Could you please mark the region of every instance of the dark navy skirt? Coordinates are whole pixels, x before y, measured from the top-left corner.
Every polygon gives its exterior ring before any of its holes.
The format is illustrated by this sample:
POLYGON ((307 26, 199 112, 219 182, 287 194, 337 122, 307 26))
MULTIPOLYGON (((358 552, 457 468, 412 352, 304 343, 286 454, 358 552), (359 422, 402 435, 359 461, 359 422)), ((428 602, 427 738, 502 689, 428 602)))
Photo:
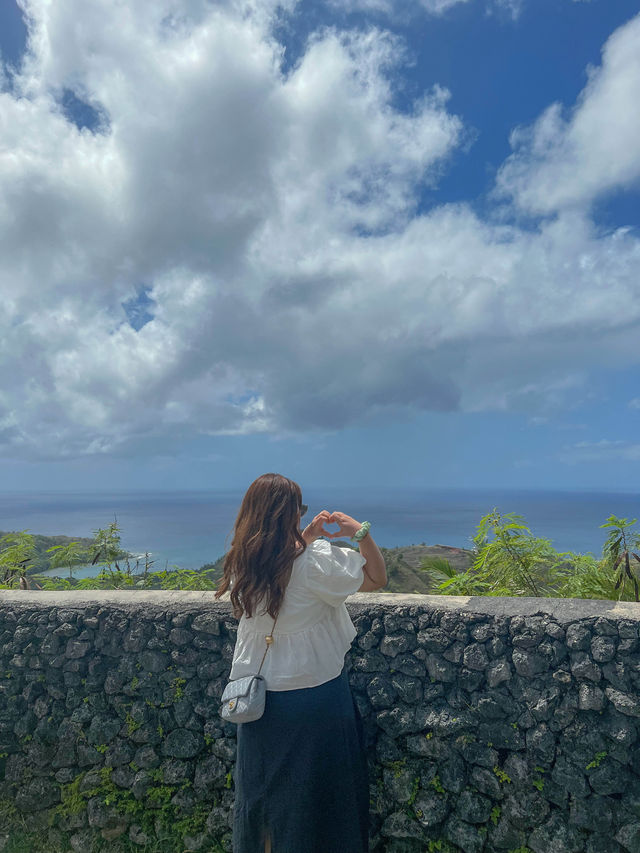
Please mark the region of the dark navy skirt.
POLYGON ((233 825, 233 853, 264 853, 266 835, 270 833, 272 853, 368 853, 369 790, 366 751, 362 721, 351 691, 345 668, 339 676, 316 687, 281 691, 266 691, 265 713, 257 720, 237 726, 237 757, 234 776, 235 798, 233 825))

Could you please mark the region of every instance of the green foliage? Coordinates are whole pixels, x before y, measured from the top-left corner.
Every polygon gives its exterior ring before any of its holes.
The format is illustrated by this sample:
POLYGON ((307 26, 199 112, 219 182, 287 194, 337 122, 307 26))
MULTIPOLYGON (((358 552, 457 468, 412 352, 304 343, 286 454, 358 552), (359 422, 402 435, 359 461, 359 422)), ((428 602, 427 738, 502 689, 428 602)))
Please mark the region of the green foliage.
POLYGON ((603 559, 614 574, 619 571, 614 586, 616 590, 622 586, 622 592, 628 578, 634 585, 634 601, 640 601, 638 583, 636 578, 631 571, 631 560, 629 556, 633 556, 635 562, 640 563, 640 556, 637 552, 640 548, 640 534, 631 529, 638 519, 631 520, 618 518, 612 514, 601 527, 611 529, 608 536, 603 549, 603 559))
MULTIPOLYGON (((637 521, 610 516, 601 527, 609 531, 599 560, 591 553, 556 552, 549 540, 534 536, 522 517, 512 513, 502 514, 495 508, 480 520, 473 540, 474 552, 465 551, 464 566, 473 557, 472 565, 463 571, 440 557, 424 559, 418 570, 406 564, 405 549, 382 549, 391 581, 395 577, 396 591, 421 591, 451 595, 534 596, 620 600, 638 600, 639 589, 633 567, 640 563, 640 534, 633 528, 637 521), (429 577, 423 590, 416 589, 415 572, 429 577)), ((0 535, 0 590, 18 587, 21 574, 38 565, 44 555, 52 566, 69 567, 69 578, 45 577, 29 572, 29 578, 46 590, 100 589, 160 589, 215 590, 222 573, 223 558, 198 570, 175 569, 152 572, 149 552, 145 553, 142 567, 138 557, 132 566, 131 556, 122 550, 118 523, 115 519, 108 527, 96 529, 92 543, 60 537, 38 537, 24 531, 0 535), (72 567, 88 561, 101 566, 97 577, 73 578, 72 567), (55 540, 58 544, 44 548, 44 544, 55 540)), ((408 546, 414 566, 421 556, 416 546, 408 546)))
POLYGON ((381 552, 384 559, 387 576, 387 584, 381 592, 393 593, 406 592, 422 594, 428 594, 430 590, 430 585, 428 580, 419 569, 412 566, 408 560, 409 554, 416 549, 412 547, 405 549, 393 548, 393 549, 381 547, 381 552))
POLYGON ((512 781, 508 774, 496 765, 493 767, 493 771, 499 780, 500 782, 504 782, 511 783, 512 781))
MULTIPOLYGON (((476 741, 476 735, 466 732, 459 735, 456 739, 456 743, 467 745, 471 743, 476 741)), ((472 706, 468 706, 474 710, 472 706)))
POLYGON ((419 777, 415 777, 412 784, 412 790, 408 801, 408 805, 411 806, 414 804, 419 788, 420 781, 419 777))
POLYGON ((428 853, 453 853, 457 849, 444 839, 438 839, 436 840, 429 840, 427 843, 427 848, 428 853))
MULTIPOLYGON (((181 786, 163 784, 162 772, 159 768, 149 772, 150 779, 155 783, 148 788, 144 801, 138 801, 131 790, 117 786, 111 778, 112 767, 102 767, 99 772, 99 782, 86 790, 80 790, 87 773, 81 773, 69 784, 61 785, 61 803, 49 810, 49 827, 57 826, 61 817, 76 815, 86 810, 88 800, 96 796, 106 805, 114 807, 117 812, 139 825, 149 838, 149 842, 140 847, 124 836, 119 838, 117 844, 124 853, 173 853, 184 848, 183 840, 185 835, 196 835, 206 829, 206 822, 212 803, 201 802, 186 810, 170 802, 179 789, 189 786, 188 780, 181 786)), ((51 844, 47 836, 47 830, 35 831, 28 826, 28 818, 20 814, 11 801, 0 800, 0 826, 11 829, 9 846, 4 853, 23 853, 28 850, 32 853, 68 853, 68 844, 59 847, 51 844), (11 846, 15 838, 16 846, 11 846)), ((96 849, 107 851, 113 846, 113 842, 101 840, 97 832, 95 838, 96 849)), ((222 853, 223 846, 215 839, 206 849, 212 853, 222 853)), ((218 803, 214 796, 213 805, 218 803)))
POLYGON ((125 719, 129 735, 130 735, 139 728, 142 724, 134 719, 130 713, 127 713, 125 719))
MULTIPOLYGON (((29 533, 33 541, 34 550, 27 567, 27 571, 28 575, 33 575, 51 568, 51 555, 48 550, 54 546, 66 546, 73 541, 77 541, 88 555, 92 540, 89 538, 75 538, 59 535, 45 535, 29 533)), ((0 531, 0 541, 10 533, 6 531, 0 531)))
POLYGON ((556 596, 566 598, 611 599, 617 599, 612 574, 606 567, 591 554, 567 554, 561 555, 567 559, 558 562, 550 571, 551 580, 555 587, 556 596))
POLYGON ((146 580, 137 582, 136 587, 148 588, 153 587, 158 585, 164 589, 201 590, 213 590, 217 588, 217 583, 208 577, 214 571, 211 569, 197 571, 177 568, 172 571, 165 570, 153 573, 149 573, 146 580))
POLYGON ((457 592, 454 593, 447 590, 451 587, 456 588, 456 582, 463 576, 444 558, 434 557, 432 558, 426 558, 421 562, 420 569, 428 574, 431 578, 433 583, 439 584, 438 588, 441 592, 448 591, 448 594, 460 594, 457 592))
POLYGON ((394 778, 399 778, 402 774, 406 766, 407 759, 405 756, 404 758, 392 761, 385 761, 384 765, 393 772, 394 778))
POLYGON ((473 539, 477 556, 472 567, 476 577, 489 585, 489 595, 524 595, 539 596, 547 590, 546 577, 548 568, 555 562, 557 554, 552 547, 549 540, 535 537, 520 515, 514 513, 500 514, 496 508, 481 519, 476 534, 473 539))
POLYGON ((435 774, 433 778, 431 779, 429 784, 439 793, 445 794, 445 790, 442 785, 439 775, 435 774))
POLYGON ((186 679, 177 677, 171 681, 171 688, 174 692, 174 697, 176 701, 181 699, 183 695, 183 686, 186 682, 186 679))
POLYGON ((607 755, 607 751, 597 752, 592 761, 586 766, 585 770, 593 769, 599 767, 602 761, 607 755))
POLYGON ((77 541, 72 541, 66 544, 55 545, 47 549, 47 553, 52 554, 50 561, 50 568, 68 568, 70 577, 72 576, 72 567, 88 562, 89 554, 87 550, 77 541))
POLYGON ((549 594, 548 573, 557 560, 557 555, 549 540, 534 537, 521 516, 512 513, 502 514, 495 508, 481 519, 474 537, 474 561, 467 571, 458 574, 445 560, 424 562, 422 568, 433 576, 434 580, 439 580, 438 591, 448 595, 535 596, 549 594))
MULTIPOLYGON (((52 537, 64 541, 42 550, 47 559, 39 564, 45 569, 61 567, 69 568, 69 579, 30 574, 30 581, 45 590, 106 589, 172 589, 215 590, 218 584, 211 577, 221 575, 221 560, 200 571, 180 569, 169 571, 150 572, 153 561, 147 551, 144 556, 144 567, 138 558, 132 566, 130 556, 121 547, 121 535, 118 523, 115 519, 108 527, 96 529, 92 542, 70 540, 65 537, 52 537), (89 563, 100 566, 97 576, 78 579, 73 577, 72 567, 89 563)), ((19 533, 7 533, 0 540, 0 589, 17 587, 20 575, 26 572, 32 561, 38 562, 33 536, 25 531, 19 533)), ((44 542, 51 541, 51 537, 34 537, 44 542)))
POLYGON ((34 537, 25 530, 20 532, 6 533, 0 540, 0 582, 4 588, 11 588, 19 585, 20 577, 26 574, 29 567, 35 556, 34 537))
POLYGON ((423 560, 421 569, 430 575, 436 587, 433 591, 450 595, 533 596, 628 600, 638 600, 638 583, 631 569, 631 560, 640 564, 640 535, 633 528, 637 521, 610 516, 602 527, 610 530, 599 561, 594 555, 556 551, 549 540, 534 536, 522 517, 513 513, 502 514, 495 508, 481 519, 474 537, 474 562, 465 572, 458 572, 444 559, 423 560))
POLYGON ((92 546, 91 562, 94 564, 98 562, 107 564, 109 565, 117 560, 122 551, 120 543, 121 539, 119 526, 116 518, 107 528, 100 528, 94 531, 94 542, 92 546))
POLYGON ((640 547, 640 535, 632 529, 637 520, 621 519, 612 514, 600 528, 609 529, 609 533, 603 547, 601 559, 597 559, 590 554, 584 555, 568 554, 559 555, 567 560, 557 565, 551 573, 558 597, 567 597, 616 600, 638 600, 638 585, 632 570, 632 564, 640 563, 640 557, 637 552, 640 547))

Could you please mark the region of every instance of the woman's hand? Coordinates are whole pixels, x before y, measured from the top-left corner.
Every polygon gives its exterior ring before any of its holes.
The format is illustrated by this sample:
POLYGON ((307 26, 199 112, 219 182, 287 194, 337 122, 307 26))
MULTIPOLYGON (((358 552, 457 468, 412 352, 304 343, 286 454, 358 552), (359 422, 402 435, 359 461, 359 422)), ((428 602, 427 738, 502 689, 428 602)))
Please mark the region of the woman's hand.
POLYGON ((334 533, 328 532, 324 534, 332 538, 341 538, 345 537, 350 538, 360 529, 361 523, 353 518, 341 512, 334 511, 327 520, 328 523, 339 524, 339 530, 334 533))
POLYGON ((321 536, 331 537, 333 535, 324 528, 324 524, 334 523, 331 514, 326 510, 322 510, 304 529, 301 535, 307 545, 311 544, 315 540, 321 536))

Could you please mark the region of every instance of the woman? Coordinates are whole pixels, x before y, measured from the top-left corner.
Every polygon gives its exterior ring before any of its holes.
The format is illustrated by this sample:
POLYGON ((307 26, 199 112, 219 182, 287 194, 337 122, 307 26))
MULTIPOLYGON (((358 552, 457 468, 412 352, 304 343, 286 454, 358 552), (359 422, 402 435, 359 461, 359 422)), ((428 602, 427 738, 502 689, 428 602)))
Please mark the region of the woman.
POLYGON ((258 672, 261 663, 267 691, 263 716, 252 722, 238 725, 233 834, 233 853, 368 853, 369 786, 362 723, 344 668, 344 657, 357 633, 343 602, 353 592, 378 590, 387 583, 384 559, 365 525, 341 512, 321 511, 301 532, 300 519, 305 510, 298 484, 273 472, 260 477, 251 484, 242 501, 216 599, 229 589, 235 618, 240 618, 230 677, 234 679, 258 672), (321 538, 353 537, 358 533, 360 551, 334 546, 321 538), (328 532, 325 524, 338 524, 338 532, 328 532), (264 639, 273 633, 273 642, 268 647, 264 639))

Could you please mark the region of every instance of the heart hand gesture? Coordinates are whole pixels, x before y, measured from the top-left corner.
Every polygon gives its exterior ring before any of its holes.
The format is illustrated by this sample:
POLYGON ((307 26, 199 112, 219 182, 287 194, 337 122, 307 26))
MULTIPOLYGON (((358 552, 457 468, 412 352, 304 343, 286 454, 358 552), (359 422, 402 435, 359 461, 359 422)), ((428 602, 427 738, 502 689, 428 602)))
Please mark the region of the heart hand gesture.
POLYGON ((302 535, 307 545, 321 536, 325 536, 328 538, 351 538, 354 534, 361 526, 360 522, 341 512, 337 512, 330 513, 324 510, 316 515, 310 524, 302 530, 302 535), (331 532, 325 528, 324 524, 337 524, 339 528, 337 532, 331 532))
POLYGON ((324 524, 332 523, 332 519, 331 515, 326 509, 317 514, 313 519, 302 531, 302 536, 306 543, 308 545, 319 537, 324 536, 331 537, 332 535, 329 531, 324 528, 324 524))
POLYGON ((333 511, 328 522, 338 524, 339 528, 337 532, 327 534, 332 538, 350 538, 361 528, 361 523, 343 512, 333 511))

